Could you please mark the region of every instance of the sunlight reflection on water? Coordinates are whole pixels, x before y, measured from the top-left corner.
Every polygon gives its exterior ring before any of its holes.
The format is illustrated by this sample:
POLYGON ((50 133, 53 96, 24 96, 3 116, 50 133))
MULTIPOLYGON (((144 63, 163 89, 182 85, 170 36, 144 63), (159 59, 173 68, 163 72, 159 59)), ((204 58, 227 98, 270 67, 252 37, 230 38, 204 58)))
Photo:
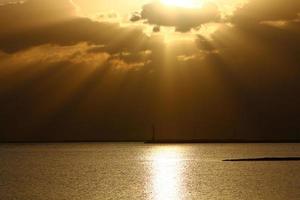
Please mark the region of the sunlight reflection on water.
POLYGON ((152 153, 152 165, 153 173, 152 177, 153 181, 153 189, 154 199, 159 200, 175 200, 180 199, 180 191, 182 191, 181 180, 182 159, 180 149, 179 147, 160 147, 154 149, 152 153))

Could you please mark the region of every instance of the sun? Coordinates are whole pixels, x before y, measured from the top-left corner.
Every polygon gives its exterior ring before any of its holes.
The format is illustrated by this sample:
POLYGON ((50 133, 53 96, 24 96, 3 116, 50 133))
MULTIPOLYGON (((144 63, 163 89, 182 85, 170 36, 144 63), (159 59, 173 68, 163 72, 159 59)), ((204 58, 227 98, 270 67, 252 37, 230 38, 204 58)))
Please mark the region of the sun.
POLYGON ((169 6, 183 7, 186 8, 193 8, 200 7, 201 5, 200 0, 161 0, 162 3, 169 6))

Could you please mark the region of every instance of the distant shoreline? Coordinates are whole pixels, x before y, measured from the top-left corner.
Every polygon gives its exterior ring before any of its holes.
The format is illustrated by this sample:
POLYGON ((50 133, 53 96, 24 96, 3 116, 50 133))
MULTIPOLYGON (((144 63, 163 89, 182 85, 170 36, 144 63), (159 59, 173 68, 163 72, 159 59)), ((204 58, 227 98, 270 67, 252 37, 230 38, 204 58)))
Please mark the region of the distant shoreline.
POLYGON ((233 159, 226 159, 222 161, 229 162, 254 162, 271 161, 300 161, 300 157, 263 157, 261 158, 249 158, 233 159))
POLYGON ((222 139, 218 140, 210 139, 204 139, 200 140, 162 140, 150 141, 152 140, 145 141, 146 144, 167 143, 176 143, 180 144, 185 143, 300 143, 300 140, 289 140, 285 139, 281 140, 269 140, 251 139, 247 139, 249 140, 243 139, 238 139, 234 140, 228 139, 222 139))
POLYGON ((135 142, 147 144, 192 144, 219 143, 300 143, 300 139, 294 139, 296 140, 288 139, 265 139, 267 140, 259 139, 198 139, 196 140, 154 140, 156 141, 150 140, 48 140, 50 141, 42 140, 31 140, 9 141, 0 141, 0 144, 19 143, 128 143, 135 142))

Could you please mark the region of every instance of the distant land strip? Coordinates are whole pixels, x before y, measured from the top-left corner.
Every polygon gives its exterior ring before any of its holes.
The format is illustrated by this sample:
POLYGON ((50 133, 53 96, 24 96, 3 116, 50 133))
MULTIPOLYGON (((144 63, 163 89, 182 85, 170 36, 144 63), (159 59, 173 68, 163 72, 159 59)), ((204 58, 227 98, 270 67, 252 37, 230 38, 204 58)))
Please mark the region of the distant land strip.
POLYGON ((179 143, 177 144, 192 143, 300 143, 300 139, 203 139, 185 140, 175 140, 169 139, 171 140, 165 139, 161 139, 156 140, 148 140, 144 142, 147 144, 164 144, 164 143, 168 144, 169 143, 170 144, 175 143, 173 144, 179 143))
POLYGON ((12 140, 0 139, 0 143, 123 143, 138 142, 148 144, 176 144, 203 143, 300 143, 300 139, 168 139, 146 140, 139 139, 135 140, 133 139, 131 140, 100 140, 96 139, 84 140, 74 139, 76 140, 53 140, 49 139, 41 140, 30 139, 26 140, 12 140))
POLYGON ((229 162, 251 162, 268 161, 300 161, 300 157, 264 157, 262 158, 250 158, 234 159, 226 159, 222 161, 229 162))

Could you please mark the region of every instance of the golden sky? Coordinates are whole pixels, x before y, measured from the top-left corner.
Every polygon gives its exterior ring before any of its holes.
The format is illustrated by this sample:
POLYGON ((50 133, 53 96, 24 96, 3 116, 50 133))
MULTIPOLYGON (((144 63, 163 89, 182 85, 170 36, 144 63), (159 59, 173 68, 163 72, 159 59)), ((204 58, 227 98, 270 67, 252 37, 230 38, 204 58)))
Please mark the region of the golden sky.
POLYGON ((292 130, 297 129, 300 98, 299 68, 300 42, 300 1, 296 0, 163 0, 159 1, 143 0, 24 0, 0 0, 0 101, 1 109, 0 118, 5 118, 5 126, 1 127, 0 132, 22 131, 32 133, 46 127, 55 133, 56 129, 68 130, 74 122, 80 125, 70 131, 79 135, 89 129, 91 139, 100 130, 110 133, 121 133, 110 137, 123 137, 120 130, 124 130, 126 137, 132 138, 145 137, 139 133, 146 133, 150 123, 161 124, 166 133, 165 137, 173 136, 179 137, 184 129, 198 137, 218 137, 221 129, 224 137, 232 136, 232 126, 246 131, 245 135, 253 133, 271 133, 275 123, 278 131, 288 127, 292 130))

